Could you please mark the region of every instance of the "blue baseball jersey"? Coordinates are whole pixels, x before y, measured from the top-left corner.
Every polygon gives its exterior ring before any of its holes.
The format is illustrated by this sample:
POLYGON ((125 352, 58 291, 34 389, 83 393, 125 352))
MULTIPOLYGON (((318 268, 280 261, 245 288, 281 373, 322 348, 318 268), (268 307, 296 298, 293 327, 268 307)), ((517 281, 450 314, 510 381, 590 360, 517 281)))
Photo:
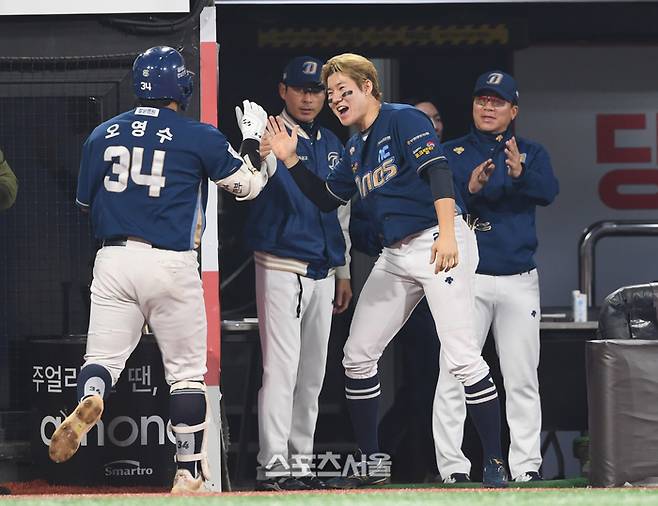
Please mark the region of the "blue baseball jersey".
POLYGON ((534 256, 538 244, 535 222, 536 206, 548 206, 559 192, 559 184, 554 174, 548 153, 540 144, 523 138, 515 137, 524 168, 519 178, 512 178, 507 172, 505 149, 505 142, 513 136, 511 129, 502 134, 496 135, 481 132, 473 128, 469 135, 444 143, 444 150, 455 177, 457 191, 463 195, 469 213, 491 224, 491 231, 476 231, 480 259, 477 272, 482 274, 499 275, 510 275, 528 271, 536 267, 534 256), (488 158, 492 158, 495 168, 487 184, 478 192, 472 195, 468 190, 468 184, 472 171, 488 158))
MULTIPOLYGON (((246 246, 252 251, 263 251, 280 257, 296 259, 309 264, 305 275, 313 279, 321 279, 327 276, 329 269, 345 264, 345 243, 336 211, 322 212, 303 194, 282 162, 278 161, 277 170, 259 196, 249 203, 250 210, 245 231, 246 246)), ((307 169, 323 179, 336 167, 343 151, 342 143, 333 133, 325 128, 320 127, 312 140, 304 130, 299 130, 297 154, 304 163, 307 169)), ((285 111, 281 115, 289 131, 295 122, 285 111)))
POLYGON ((382 251, 382 244, 370 223, 366 212, 362 200, 352 201, 350 213, 349 231, 352 245, 352 248, 367 255, 375 257, 379 255, 382 251))
POLYGON ((100 240, 118 237, 137 236, 160 248, 181 251, 193 249, 198 246, 204 229, 208 179, 218 181, 229 176, 242 165, 242 161, 229 144, 225 136, 214 127, 183 116, 168 108, 139 107, 133 110, 123 113, 96 127, 83 145, 76 200, 79 206, 90 209, 94 236, 100 240))
MULTIPOLYGON (((384 246, 389 246, 409 235, 437 225, 437 218, 432 194, 428 183, 422 179, 423 171, 434 162, 447 161, 440 143, 428 117, 421 111, 409 105, 383 103, 379 114, 369 130, 366 138, 359 132, 347 141, 344 155, 334 171, 330 173, 326 181, 327 189, 340 200, 347 201, 358 191, 370 223, 375 227, 375 231, 384 246)), ((461 208, 461 202, 457 200, 457 207, 461 208)))

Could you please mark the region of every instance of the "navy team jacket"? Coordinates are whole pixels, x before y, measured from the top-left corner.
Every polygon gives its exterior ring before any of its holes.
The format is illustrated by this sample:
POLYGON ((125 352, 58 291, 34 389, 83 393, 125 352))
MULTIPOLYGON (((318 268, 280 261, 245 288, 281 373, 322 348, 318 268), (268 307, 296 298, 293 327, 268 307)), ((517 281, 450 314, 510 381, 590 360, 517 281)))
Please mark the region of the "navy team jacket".
POLYGON ((443 146, 450 167, 454 174, 456 190, 461 193, 469 213, 491 224, 491 231, 476 231, 480 259, 477 273, 493 275, 510 275, 529 271, 536 267, 534 256, 538 244, 535 222, 535 206, 547 206, 554 200, 559 191, 559 185, 553 171, 548 153, 540 144, 523 138, 515 137, 524 168, 520 177, 515 179, 507 174, 505 147, 504 143, 514 135, 510 127, 504 134, 495 135, 482 132, 473 127, 470 133, 458 139, 446 142, 443 146), (468 183, 472 170, 490 157, 496 166, 487 184, 478 192, 472 195, 468 190, 468 183))
MULTIPOLYGON (((245 230, 245 243, 248 249, 258 252, 264 252, 281 258, 298 260, 306 272, 300 272, 294 265, 291 270, 313 279, 323 279, 334 268, 345 264, 345 243, 336 210, 326 213, 319 210, 317 206, 305 197, 294 181, 283 163, 278 161, 277 171, 256 199, 250 202, 250 209, 245 230)), ((297 154, 309 170, 324 180, 337 163, 343 154, 343 147, 339 139, 328 129, 320 127, 313 140, 300 128, 298 137, 297 154)), ((285 111, 281 116, 289 129, 296 123, 285 111)))

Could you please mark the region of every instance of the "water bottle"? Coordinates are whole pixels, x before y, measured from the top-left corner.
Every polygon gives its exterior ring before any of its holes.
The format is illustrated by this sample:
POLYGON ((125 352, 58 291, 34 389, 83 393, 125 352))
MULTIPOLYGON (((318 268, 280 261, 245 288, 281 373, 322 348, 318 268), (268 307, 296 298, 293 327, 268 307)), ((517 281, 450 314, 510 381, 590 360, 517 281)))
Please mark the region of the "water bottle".
POLYGON ((572 298, 573 318, 574 322, 587 322, 587 294, 582 293, 578 290, 572 290, 572 298))

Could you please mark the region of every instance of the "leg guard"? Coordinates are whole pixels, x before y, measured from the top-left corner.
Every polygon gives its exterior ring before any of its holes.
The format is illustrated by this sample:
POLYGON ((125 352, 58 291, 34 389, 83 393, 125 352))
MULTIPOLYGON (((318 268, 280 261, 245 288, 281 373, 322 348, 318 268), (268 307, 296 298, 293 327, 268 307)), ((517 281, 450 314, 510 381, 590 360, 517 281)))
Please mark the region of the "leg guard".
POLYGON ((207 431, 209 416, 209 410, 206 395, 206 387, 204 383, 196 381, 179 381, 172 385, 170 391, 170 427, 176 438, 176 454, 175 459, 180 468, 196 467, 188 464, 199 462, 200 470, 196 468, 206 481, 210 478, 209 468, 207 458, 207 431))

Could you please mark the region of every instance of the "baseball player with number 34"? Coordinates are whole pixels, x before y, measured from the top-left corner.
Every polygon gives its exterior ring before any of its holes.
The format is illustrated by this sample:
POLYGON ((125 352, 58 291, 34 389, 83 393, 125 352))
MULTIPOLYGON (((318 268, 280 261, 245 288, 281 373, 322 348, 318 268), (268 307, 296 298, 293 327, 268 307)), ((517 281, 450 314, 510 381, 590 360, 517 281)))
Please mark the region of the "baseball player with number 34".
POLYGON ((497 392, 489 373, 489 367, 480 355, 474 324, 473 284, 478 255, 474 232, 461 216, 463 206, 454 191, 452 175, 433 127, 427 116, 409 105, 382 103, 377 72, 371 61, 359 55, 343 54, 329 59, 323 67, 322 78, 327 88, 329 106, 343 125, 356 127, 359 131, 348 140, 344 156, 324 180, 309 171, 296 154, 297 130, 288 133, 281 119, 270 117, 267 128, 273 152, 283 162, 302 191, 321 209, 327 211, 346 204, 355 193, 359 193, 371 223, 375 226, 384 248, 364 286, 356 307, 348 339, 344 348, 345 392, 356 438, 361 452, 375 463, 366 470, 330 480, 327 485, 337 488, 352 488, 383 483, 388 479, 378 466, 379 445, 377 429, 380 388, 377 365, 382 352, 424 295, 429 304, 450 372, 465 386, 467 408, 480 435, 485 457, 483 485, 490 487, 506 487, 507 475, 501 458, 500 415, 497 392))
POLYGON ((243 201, 257 197, 276 167, 260 163, 259 147, 267 118, 265 111, 257 104, 245 100, 238 117, 243 140, 239 154, 232 149, 224 135, 214 127, 183 116, 179 112, 185 109, 193 90, 193 74, 186 69, 182 55, 171 47, 161 46, 149 49, 137 57, 133 66, 133 87, 140 106, 117 116, 96 127, 83 146, 76 201, 81 210, 89 211, 95 236, 103 245, 96 255, 91 290, 91 307, 85 361, 77 380, 78 406, 55 431, 51 439, 49 454, 53 462, 64 462, 75 454, 83 437, 100 419, 106 399, 141 337, 141 330, 146 320, 155 334, 163 359, 166 380, 170 387, 170 417, 177 444, 176 456, 177 468, 171 493, 191 493, 203 490, 203 480, 208 478, 206 439, 208 409, 205 390, 207 323, 196 250, 203 232, 208 178, 243 201))

